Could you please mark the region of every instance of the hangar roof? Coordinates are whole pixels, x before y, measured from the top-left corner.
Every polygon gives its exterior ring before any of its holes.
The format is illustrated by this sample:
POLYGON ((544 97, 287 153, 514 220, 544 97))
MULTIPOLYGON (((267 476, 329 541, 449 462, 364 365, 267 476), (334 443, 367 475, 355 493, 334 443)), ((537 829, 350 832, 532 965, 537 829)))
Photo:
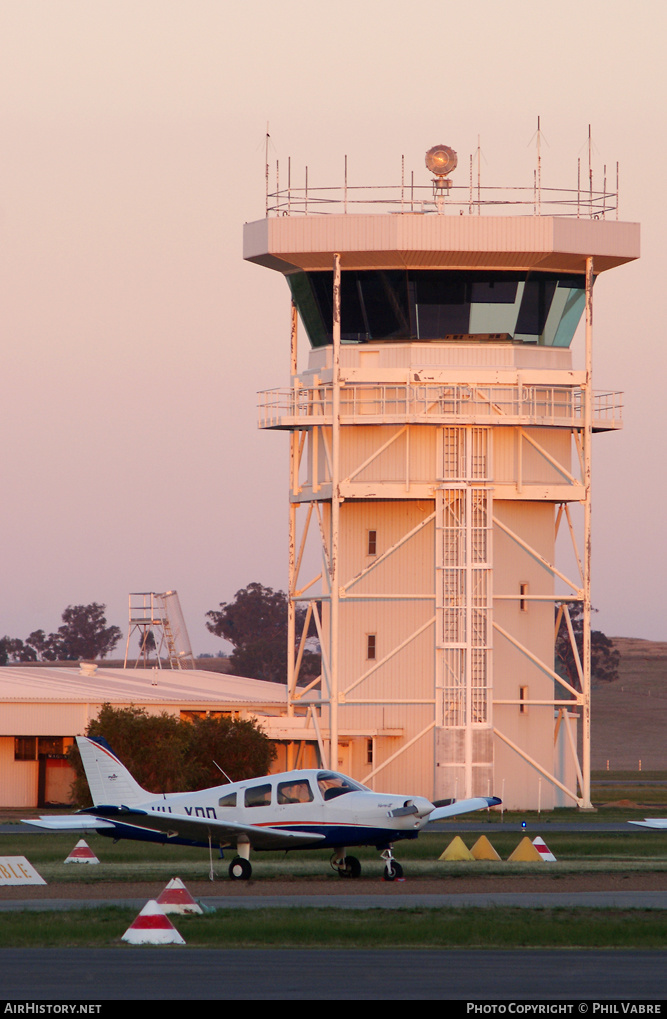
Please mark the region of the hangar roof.
POLYGON ((7 666, 0 669, 0 703, 97 703, 150 705, 156 707, 177 705, 182 708, 222 709, 227 706, 236 707, 284 706, 286 702, 286 688, 279 684, 203 670, 135 669, 72 667, 48 667, 32 666, 7 666))

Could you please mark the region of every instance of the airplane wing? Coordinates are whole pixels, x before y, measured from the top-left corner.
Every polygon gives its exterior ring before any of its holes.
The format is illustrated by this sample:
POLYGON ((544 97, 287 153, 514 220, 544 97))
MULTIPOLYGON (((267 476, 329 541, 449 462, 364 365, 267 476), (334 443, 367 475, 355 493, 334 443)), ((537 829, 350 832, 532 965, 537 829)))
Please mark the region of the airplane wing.
POLYGON ((656 818, 654 819, 646 819, 643 821, 629 821, 628 823, 640 826, 657 829, 667 829, 667 818, 656 818))
POLYGON ((248 841, 254 849, 268 850, 295 849, 300 847, 315 846, 324 839, 324 835, 317 833, 308 833, 268 826, 246 825, 229 821, 221 821, 213 818, 193 817, 177 814, 152 814, 134 809, 114 808, 114 820, 108 820, 91 815, 79 815, 44 817, 22 822, 49 830, 91 832, 118 827, 115 822, 124 827, 137 829, 137 838, 141 838, 141 831, 162 832, 169 838, 179 837, 207 843, 210 837, 213 844, 236 846, 239 841, 248 841))
POLYGON ((304 847, 308 845, 316 845, 324 839, 324 835, 317 833, 307 833, 267 826, 249 825, 210 818, 196 817, 172 814, 144 814, 139 822, 136 811, 132 811, 134 826, 164 832, 169 837, 177 836, 207 842, 210 835, 214 844, 225 844, 236 846, 239 841, 249 841, 253 848, 266 850, 304 847))
POLYGON ((436 807, 427 817, 427 822, 435 821, 469 812, 487 808, 493 806, 500 805, 502 801, 497 797, 478 797, 470 799, 458 801, 442 807, 436 807))

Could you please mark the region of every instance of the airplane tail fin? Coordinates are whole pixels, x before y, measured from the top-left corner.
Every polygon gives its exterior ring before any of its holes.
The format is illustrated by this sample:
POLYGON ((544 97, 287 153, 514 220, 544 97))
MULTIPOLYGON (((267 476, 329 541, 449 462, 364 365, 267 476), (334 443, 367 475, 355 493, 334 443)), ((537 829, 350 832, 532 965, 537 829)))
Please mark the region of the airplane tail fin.
POLYGON ((122 764, 104 738, 97 738, 76 736, 77 744, 80 752, 94 805, 122 805, 131 806, 151 798, 152 794, 143 789, 135 780, 126 767, 122 764))

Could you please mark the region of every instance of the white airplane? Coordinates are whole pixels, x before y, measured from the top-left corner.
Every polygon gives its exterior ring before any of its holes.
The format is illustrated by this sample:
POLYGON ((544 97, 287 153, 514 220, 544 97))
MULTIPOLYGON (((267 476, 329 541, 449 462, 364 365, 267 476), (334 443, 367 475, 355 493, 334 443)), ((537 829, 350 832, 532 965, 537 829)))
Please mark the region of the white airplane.
POLYGON ((640 826, 657 829, 667 829, 667 818, 655 818, 651 819, 647 818, 643 821, 629 821, 628 823, 640 826))
POLYGON ((140 787, 103 738, 76 737, 94 805, 73 815, 25 819, 24 823, 54 831, 95 832, 112 838, 205 847, 235 848, 237 854, 229 865, 229 878, 246 881, 251 875, 250 850, 277 851, 311 848, 333 848, 331 866, 343 877, 359 877, 361 862, 346 853, 346 846, 375 845, 385 861, 384 878, 390 881, 402 877, 402 867, 393 857, 393 842, 415 838, 428 822, 501 804, 497 797, 480 797, 437 806, 424 797, 376 793, 345 775, 327 770, 299 770, 227 784, 196 792, 153 794, 140 787))

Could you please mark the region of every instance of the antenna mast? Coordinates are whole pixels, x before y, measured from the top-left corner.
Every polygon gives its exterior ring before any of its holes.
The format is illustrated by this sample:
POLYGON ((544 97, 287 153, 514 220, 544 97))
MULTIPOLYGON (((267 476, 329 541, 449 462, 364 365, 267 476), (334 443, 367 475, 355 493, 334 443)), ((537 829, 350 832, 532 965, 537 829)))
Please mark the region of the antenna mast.
POLYGON ((267 121, 265 140, 265 209, 266 215, 268 218, 269 204, 269 166, 268 155, 270 135, 269 134, 269 122, 267 121))

